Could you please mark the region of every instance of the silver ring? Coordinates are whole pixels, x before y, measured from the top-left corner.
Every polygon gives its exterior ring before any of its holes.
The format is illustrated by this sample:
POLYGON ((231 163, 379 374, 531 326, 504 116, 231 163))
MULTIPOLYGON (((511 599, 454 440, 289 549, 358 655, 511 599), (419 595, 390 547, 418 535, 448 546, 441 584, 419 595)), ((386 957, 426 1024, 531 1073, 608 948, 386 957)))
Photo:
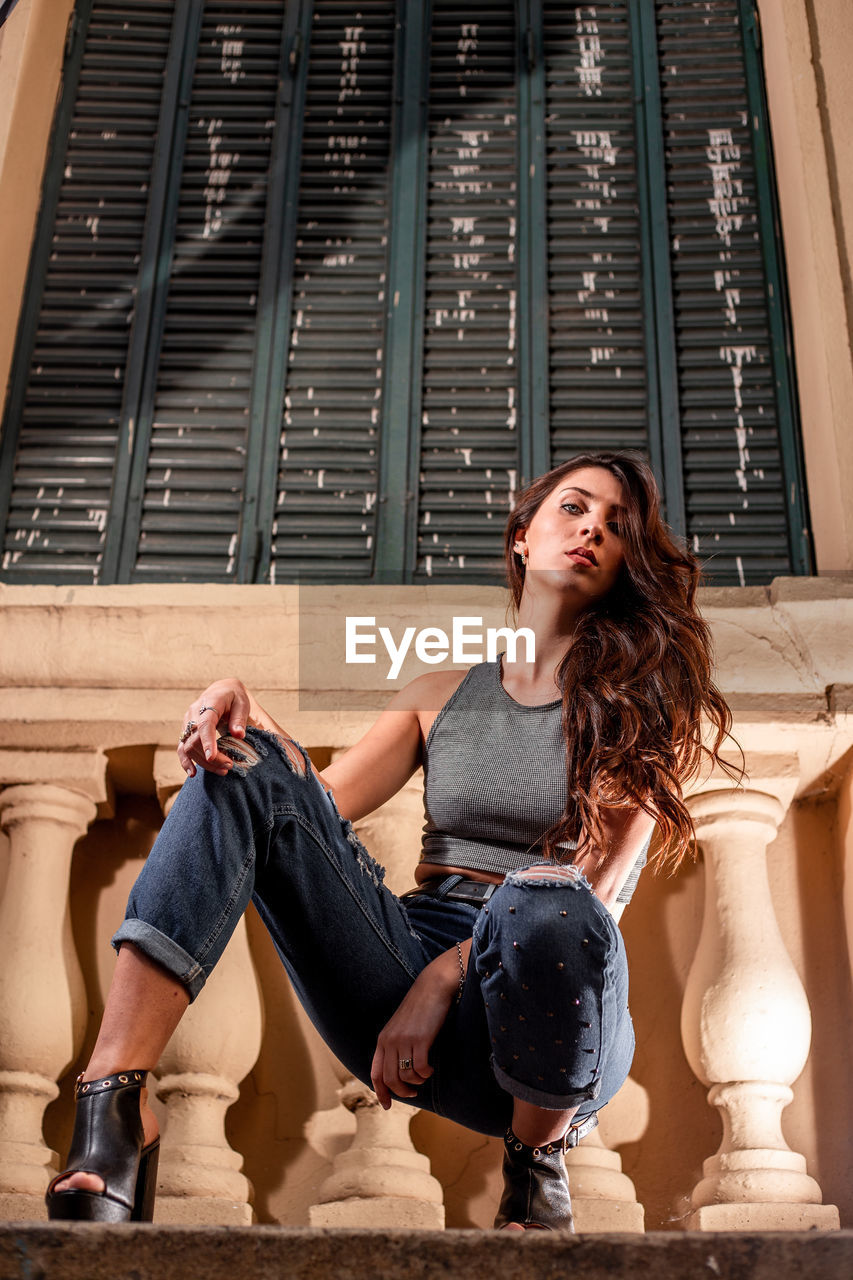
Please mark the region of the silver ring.
POLYGON ((200 715, 207 711, 214 711, 218 716, 219 714, 216 708, 211 706, 204 706, 196 713, 200 715))
POLYGON ((191 720, 187 722, 180 739, 181 743, 185 742, 192 734, 196 730, 197 726, 195 721, 191 720))
POLYGON ((399 1059, 399 1070, 410 1070, 413 1065, 413 1060, 410 1058, 403 1059, 399 1059))

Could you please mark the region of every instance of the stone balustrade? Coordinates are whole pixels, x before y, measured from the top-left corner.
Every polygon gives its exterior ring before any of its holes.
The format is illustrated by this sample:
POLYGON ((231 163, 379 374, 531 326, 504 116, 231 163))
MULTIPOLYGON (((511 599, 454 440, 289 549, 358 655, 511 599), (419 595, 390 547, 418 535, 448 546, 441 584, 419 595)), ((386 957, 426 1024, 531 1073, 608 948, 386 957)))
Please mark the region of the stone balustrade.
MULTIPOLYGON (((150 606, 120 589, 62 605, 62 592, 0 588, 0 678, 9 688, 0 755, 0 1219, 43 1217, 43 1192, 59 1161, 44 1139, 45 1114, 71 1071, 80 1069, 89 1006, 98 1004, 89 946, 80 947, 97 915, 72 916, 68 882, 73 864, 84 881, 93 822, 120 823, 123 750, 139 747, 140 785, 166 812, 182 779, 172 744, 185 705, 210 678, 236 669, 321 764, 358 739, 376 710, 341 690, 333 709, 299 703, 293 590, 251 589, 255 611, 247 614, 244 588, 187 604, 188 589, 150 588, 150 606), (289 675, 270 688, 268 653, 281 653, 289 675), (128 631, 134 643, 113 653, 107 641, 128 631), (181 646, 194 646, 195 681, 181 646)), ((812 852, 797 848, 797 825, 806 811, 826 856, 837 859, 837 885, 852 856, 849 758, 853 735, 841 649, 853 653, 853 593, 828 593, 826 628, 813 624, 822 583, 809 600, 798 582, 781 604, 754 590, 709 593, 722 684, 736 709, 736 733, 745 749, 748 777, 742 788, 716 776, 695 787, 689 801, 702 854, 704 901, 700 930, 691 935, 690 912, 669 928, 676 987, 681 990, 683 1053, 724 1127, 718 1152, 705 1137, 704 1173, 697 1181, 684 1172, 685 1224, 694 1230, 832 1228, 840 1222, 836 1206, 824 1203, 816 1154, 834 1135, 816 1134, 821 1108, 809 1052, 813 1033, 825 1050, 834 1031, 826 1025, 840 1001, 809 979, 805 964, 814 919, 826 921, 826 943, 846 954, 844 915, 850 893, 812 902, 811 877, 801 874, 791 907, 792 877, 812 852), (796 1141, 783 1134, 788 1107, 796 1116, 796 1141)), ((435 1142, 437 1119, 409 1134, 410 1108, 380 1113, 354 1081, 340 1088, 314 1043, 299 1051, 314 1075, 302 1083, 302 1126, 321 1113, 350 1116, 321 1159, 289 1119, 287 1132, 276 1132, 283 1099, 249 1101, 270 1116, 269 1141, 281 1166, 270 1172, 264 1150, 240 1145, 247 1124, 234 1123, 264 1041, 264 1002, 246 929, 241 925, 201 1000, 192 1006, 159 1065, 155 1089, 164 1129, 157 1215, 162 1222, 247 1224, 256 1209, 265 1220, 355 1225, 441 1225, 445 1216, 435 1166, 447 1173, 446 1154, 435 1142), (296 1220, 278 1210, 293 1168, 308 1169, 312 1188, 296 1220), (264 1183, 261 1207, 247 1177, 264 1183)), ((642 1231, 645 1199, 655 1200, 654 1184, 637 1182, 645 1143, 696 1144, 709 1124, 682 1100, 655 1097, 654 1056, 678 1052, 678 1008, 650 1010, 635 1011, 639 1037, 653 1024, 643 1055, 652 1062, 611 1106, 612 1118, 568 1156, 580 1231, 642 1231), (646 1123, 645 1115, 680 1115, 690 1131, 663 1133, 646 1123)), ((408 888, 422 819, 421 780, 416 776, 387 806, 358 824, 359 834, 387 871, 392 889, 408 888)), ((448 1143, 464 1144, 451 1179, 462 1178, 482 1138, 448 1131, 448 1143)), ((492 1175, 470 1187, 471 1203, 497 1200, 498 1146, 492 1175)), ((465 610, 497 611, 495 592, 471 588, 465 610)), ((626 932, 633 970, 642 970, 647 944, 642 934, 626 932)), ((641 888, 635 909, 654 929, 653 894, 641 888)), ((481 1209, 468 1225, 489 1225, 481 1209)))
POLYGON ((0 1139, 0 1215, 30 1217, 33 1204, 39 1205, 56 1165, 58 1156, 45 1145, 41 1128, 45 1106, 58 1095, 57 1083, 75 1056, 83 1035, 85 1000, 83 978, 71 935, 68 899, 69 875, 74 845, 96 816, 95 798, 104 798, 106 760, 101 754, 42 753, 33 751, 25 762, 16 753, 0 752, 0 777, 7 783, 0 792, 0 826, 8 838, 8 864, 0 910, 0 1139))
POLYGON ((702 930, 685 992, 681 1024, 685 1050, 692 1069, 709 1089, 708 1101, 722 1113, 724 1132, 719 1152, 704 1161, 704 1176, 691 1193, 694 1209, 689 1225, 705 1230, 838 1228, 838 1209, 821 1203, 821 1187, 807 1174, 805 1158, 789 1148, 782 1133, 781 1111, 793 1098, 791 1087, 807 1062, 811 1038, 811 1014, 805 990, 787 951, 773 909, 765 854, 793 797, 797 779, 795 763, 788 758, 751 758, 749 782, 741 789, 714 788, 713 782, 690 800, 691 813, 705 860, 705 903, 702 930))

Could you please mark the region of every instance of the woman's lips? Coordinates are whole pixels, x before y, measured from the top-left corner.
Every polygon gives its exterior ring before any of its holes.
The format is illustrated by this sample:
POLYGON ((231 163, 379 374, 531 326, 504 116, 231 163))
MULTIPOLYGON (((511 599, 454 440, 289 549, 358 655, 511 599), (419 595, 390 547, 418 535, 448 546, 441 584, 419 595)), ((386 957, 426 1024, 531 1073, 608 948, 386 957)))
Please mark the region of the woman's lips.
POLYGON ((567 553, 569 558, 575 563, 590 567, 593 563, 593 562, 588 555, 578 551, 572 551, 567 553))

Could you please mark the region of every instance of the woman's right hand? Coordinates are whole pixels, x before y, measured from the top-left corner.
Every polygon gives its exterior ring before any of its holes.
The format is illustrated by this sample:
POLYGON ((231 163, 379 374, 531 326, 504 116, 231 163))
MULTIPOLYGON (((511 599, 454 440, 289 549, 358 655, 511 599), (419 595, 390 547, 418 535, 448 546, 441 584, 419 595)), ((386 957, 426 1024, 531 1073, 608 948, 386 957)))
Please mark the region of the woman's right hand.
POLYGON ((242 681, 232 678, 215 681, 189 706, 185 715, 183 734, 189 727, 190 733, 179 742, 177 750, 180 762, 188 776, 193 777, 198 767, 220 775, 228 773, 233 766, 232 760, 219 749, 217 743, 217 727, 221 725, 222 731, 236 738, 243 738, 252 707, 252 698, 242 681))

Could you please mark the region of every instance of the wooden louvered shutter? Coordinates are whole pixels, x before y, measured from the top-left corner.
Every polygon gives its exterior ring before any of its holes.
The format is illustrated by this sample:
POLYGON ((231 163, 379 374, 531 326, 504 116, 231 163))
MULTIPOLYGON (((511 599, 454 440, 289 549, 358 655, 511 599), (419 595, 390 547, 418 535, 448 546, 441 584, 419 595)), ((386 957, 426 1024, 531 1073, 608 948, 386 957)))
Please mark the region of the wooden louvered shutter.
POLYGON ((136 296, 148 196, 174 12, 173 0, 123 0, 121 5, 95 1, 86 27, 86 5, 81 7, 85 44, 73 112, 60 123, 54 146, 67 148, 56 194, 46 189, 31 279, 33 292, 43 287, 40 308, 30 333, 22 327, 16 355, 17 377, 10 395, 3 441, 0 510, 8 503, 2 570, 7 581, 99 582, 119 437, 126 363, 136 296))
POLYGON ((426 297, 417 564, 416 578, 477 578, 500 569, 502 528, 519 469, 518 423, 517 144, 518 129, 516 5, 510 0, 479 0, 461 7, 450 0, 435 0, 432 11, 429 101, 429 176, 426 251, 426 297))
POLYGON ((77 0, 86 55, 69 59, 0 450, 0 521, 5 524, 3 574, 9 581, 495 580, 501 576, 500 533, 516 485, 580 449, 634 446, 647 452, 663 485, 668 519, 688 535, 712 582, 763 582, 776 574, 809 571, 805 507, 758 62, 751 38, 753 0, 609 0, 565 6, 553 0, 474 0, 462 9, 446 0, 367 0, 356 9, 335 0, 77 0))
POLYGON ((550 335, 550 436, 552 465, 589 449, 648 449, 649 423, 643 305, 642 234, 637 184, 637 155, 631 31, 628 2, 575 6, 549 0, 542 6, 547 90, 546 111, 550 335))
POLYGON ((357 6, 343 5, 336 0, 314 0, 308 60, 288 361, 273 527, 271 577, 370 579, 374 554, 384 359, 389 203, 389 165, 393 109, 395 6, 393 0, 365 0, 357 6))
POLYGON ((167 298, 153 392, 143 396, 135 474, 131 486, 122 575, 136 581, 156 579, 234 581, 246 474, 267 200, 282 44, 282 7, 265 0, 206 0, 202 10, 194 67, 167 298))
POLYGON ((750 7, 735 0, 655 4, 667 173, 668 218, 671 238, 687 532, 690 543, 703 562, 708 579, 722 584, 760 582, 809 567, 803 544, 802 495, 784 370, 775 365, 769 304, 778 311, 780 281, 767 277, 774 237, 766 190, 760 190, 754 147, 759 108, 749 95, 741 24, 750 7), (783 416, 788 445, 786 458, 780 434, 783 416))

